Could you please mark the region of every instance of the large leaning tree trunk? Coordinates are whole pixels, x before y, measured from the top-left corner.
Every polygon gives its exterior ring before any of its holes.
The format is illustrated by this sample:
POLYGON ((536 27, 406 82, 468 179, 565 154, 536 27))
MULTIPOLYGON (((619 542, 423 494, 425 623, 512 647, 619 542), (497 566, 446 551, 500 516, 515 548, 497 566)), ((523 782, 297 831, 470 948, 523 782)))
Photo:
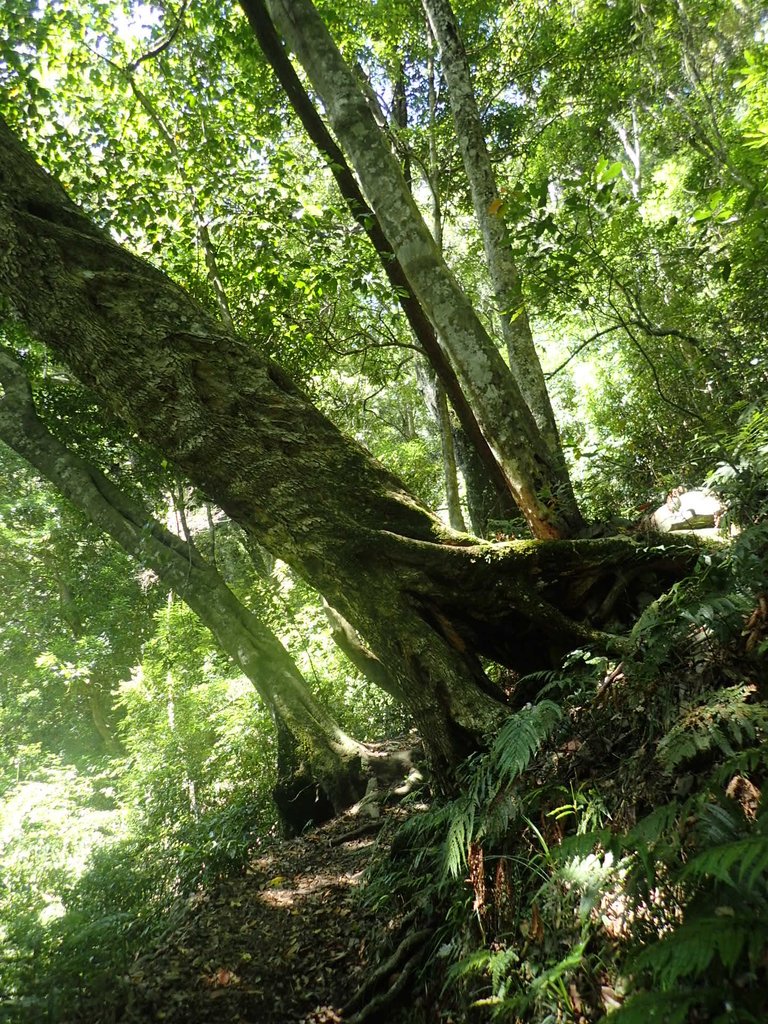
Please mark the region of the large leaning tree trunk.
MULTIPOLYGON (((354 170, 418 302, 426 312, 452 364, 519 507, 535 538, 562 538, 576 534, 583 525, 562 459, 556 457, 542 436, 516 382, 465 293, 448 268, 411 195, 398 162, 376 121, 352 69, 346 64, 311 0, 266 0, 273 21, 299 59, 324 106, 331 125, 354 170)), ((247 14, 251 0, 240 0, 247 14)))
MULTIPOLYGON (((348 737, 314 696, 288 652, 266 626, 240 602, 217 571, 205 561, 191 540, 183 541, 160 524, 141 503, 106 477, 101 471, 56 439, 37 416, 29 383, 21 365, 12 355, 0 349, 0 383, 4 392, 0 401, 0 439, 12 448, 136 561, 152 569, 163 583, 176 592, 210 630, 220 647, 232 657, 276 718, 289 730, 336 811, 350 805, 362 794, 354 787, 360 760, 366 757, 365 747, 348 737)), ((287 797, 277 807, 284 818, 290 815, 289 801, 294 795, 290 779, 280 779, 280 792, 287 797)))
POLYGON ((506 718, 506 707, 481 668, 480 654, 516 667, 540 667, 548 652, 585 644, 619 650, 622 641, 597 630, 584 618, 591 609, 601 617, 610 613, 626 582, 650 567, 678 574, 691 561, 690 554, 649 550, 623 538, 583 541, 484 543, 450 530, 362 448, 339 432, 273 362, 265 360, 250 342, 236 336, 162 273, 117 245, 106 232, 94 225, 0 120, 0 292, 6 312, 54 350, 115 416, 161 452, 263 545, 294 568, 345 617, 387 669, 423 737, 428 757, 438 778, 450 778, 454 766, 506 718))

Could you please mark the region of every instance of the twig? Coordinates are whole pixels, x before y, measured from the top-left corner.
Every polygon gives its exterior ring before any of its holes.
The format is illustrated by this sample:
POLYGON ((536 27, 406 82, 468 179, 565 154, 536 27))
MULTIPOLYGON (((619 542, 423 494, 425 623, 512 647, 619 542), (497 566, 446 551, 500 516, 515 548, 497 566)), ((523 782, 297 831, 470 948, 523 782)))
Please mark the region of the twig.
POLYGON ((596 333, 580 343, 568 356, 562 363, 553 370, 544 375, 548 381, 567 366, 569 362, 585 348, 594 341, 609 333, 625 327, 620 323, 607 328, 596 333))
POLYGON ((189 0, 184 0, 175 24, 168 36, 165 40, 152 49, 135 60, 128 66, 128 70, 131 72, 137 69, 141 63, 154 58, 160 55, 171 46, 179 32, 185 16, 189 0))
POLYGON ((623 661, 617 665, 605 676, 596 693, 595 699, 596 703, 603 695, 610 686, 619 680, 624 678, 624 664, 623 661))

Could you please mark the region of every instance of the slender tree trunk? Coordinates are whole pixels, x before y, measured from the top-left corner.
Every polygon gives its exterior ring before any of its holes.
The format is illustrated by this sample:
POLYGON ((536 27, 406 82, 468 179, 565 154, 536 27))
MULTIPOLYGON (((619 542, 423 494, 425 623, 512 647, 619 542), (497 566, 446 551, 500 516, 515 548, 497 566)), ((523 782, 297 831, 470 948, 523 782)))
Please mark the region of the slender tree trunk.
MULTIPOLYGON (((434 369, 431 364, 421 365, 417 364, 417 374, 426 403, 437 426, 440 440, 447 515, 449 524, 455 530, 466 531, 460 500, 460 492, 450 413, 446 394, 434 369)), ((393 126, 404 132, 408 126, 408 102, 404 67, 401 61, 398 68, 398 76, 393 85, 393 126)), ((442 219, 438 193, 433 192, 433 212, 432 235, 438 247, 442 253, 442 219)), ((410 161, 406 154, 403 163, 403 171, 408 188, 412 191, 412 182, 410 161)), ((429 167, 433 169, 432 158, 429 167)))
MULTIPOLYGON (((116 757, 124 753, 122 746, 112 727, 105 710, 103 697, 105 685, 96 672, 91 671, 88 678, 77 680, 73 691, 79 696, 85 699, 90 713, 92 723, 108 754, 116 757)), ((54 558, 44 557, 46 561, 54 572, 59 593, 59 602, 61 617, 76 640, 83 636, 83 621, 72 589, 53 563, 54 558)), ((6 385, 2 375, 3 364, 11 359, 0 350, 0 382, 6 385)), ((0 402, 0 439, 2 439, 3 402, 0 402)))
POLYGON ((500 315, 502 334, 508 350, 511 369, 521 393, 556 464, 560 490, 558 496, 569 522, 577 529, 583 527, 570 483, 547 387, 532 334, 519 274, 513 257, 495 177, 476 101, 469 65, 461 38, 457 21, 449 0, 422 0, 433 33, 438 42, 456 129, 456 135, 472 197, 475 215, 482 236, 486 263, 500 315))
MULTIPOLYGON (((346 65, 311 0, 267 0, 273 20, 300 61, 321 98, 334 131, 346 151, 416 298, 427 314, 452 363, 475 414, 534 536, 545 538, 567 537, 581 526, 562 461, 544 441, 512 375, 468 299, 448 269, 415 204, 397 162, 373 117, 351 69, 346 65)), ((242 0, 247 11, 250 0, 242 0)))
MULTIPOLYGON (((404 134, 408 131, 409 120, 407 90, 405 68, 404 63, 400 61, 397 68, 397 72, 392 87, 393 96, 392 105, 392 120, 394 127, 404 134)), ((412 164, 410 152, 406 141, 402 148, 402 166, 404 178, 408 188, 412 190, 412 164)))
MULTIPOLYGON (((505 517, 497 514, 496 518, 506 518, 517 515, 517 508, 508 489, 500 488, 477 454, 460 421, 452 432, 452 447, 457 468, 461 470, 466 490, 467 510, 472 529, 477 536, 487 536, 487 527, 491 509, 505 509, 505 517)), ((427 169, 427 177, 431 198, 431 231, 438 248, 443 252, 443 225, 441 175, 437 130, 437 114, 438 98, 435 61, 436 43, 427 17, 426 28, 428 47, 427 70, 428 96, 428 135, 429 145, 427 169)), ((456 488, 458 492, 458 471, 456 488)))
POLYGON ((437 427, 440 439, 443 474, 449 525, 454 529, 464 532, 466 528, 461 505, 456 455, 453 432, 448 404, 445 393, 430 364, 417 364, 417 379, 427 407, 437 427))
POLYGON ((339 612, 324 601, 323 607, 332 632, 332 639, 356 669, 372 683, 387 693, 400 703, 405 703, 403 693, 397 682, 390 674, 378 658, 368 649, 352 626, 339 612))
POLYGON ((462 430, 458 428, 454 433, 454 444, 457 461, 465 484, 467 513, 473 534, 480 537, 489 537, 500 530, 510 532, 501 525, 520 520, 519 510, 509 496, 500 493, 489 477, 483 463, 479 460, 473 447, 467 440, 462 430))
POLYGON ((102 741, 107 752, 114 757, 119 757, 125 753, 119 739, 114 733, 105 711, 101 688, 96 681, 92 680, 82 688, 87 700, 93 724, 102 741))
POLYGON ((451 527, 459 531, 465 531, 466 527, 461 506, 458 477, 456 455, 449 409, 445 393, 440 383, 436 381, 435 395, 441 444, 442 461, 444 470, 444 474, 448 519, 451 527))
POLYGON ((422 0, 433 33, 440 47, 441 61, 456 129, 456 136, 472 197, 475 215, 482 236, 486 260, 499 310, 503 335, 509 352, 512 371, 541 432, 552 448, 559 447, 554 418, 538 356, 534 345, 519 275, 511 251, 503 216, 500 211, 501 203, 474 92, 470 70, 456 18, 449 0, 422 0))
POLYGON ((435 61, 435 40, 427 19, 426 29, 428 37, 427 79, 428 83, 428 180, 431 196, 431 227, 432 235, 439 250, 443 252, 443 224, 441 178, 437 136, 437 106, 438 102, 435 61))
MULTIPOLYGON (((336 807, 348 806, 356 797, 350 774, 351 763, 365 754, 365 748, 346 735, 314 697, 290 656, 276 637, 240 602, 215 569, 203 560, 190 538, 183 542, 159 523, 140 503, 119 489, 95 467, 65 447, 48 432, 36 414, 30 389, 22 368, 7 353, 0 351, 0 377, 5 393, 0 403, 0 439, 13 448, 130 555, 154 570, 162 581, 185 601, 252 682, 259 695, 308 751, 316 772, 336 807)), ((98 708, 91 702, 96 728, 104 735, 98 719, 98 708)))

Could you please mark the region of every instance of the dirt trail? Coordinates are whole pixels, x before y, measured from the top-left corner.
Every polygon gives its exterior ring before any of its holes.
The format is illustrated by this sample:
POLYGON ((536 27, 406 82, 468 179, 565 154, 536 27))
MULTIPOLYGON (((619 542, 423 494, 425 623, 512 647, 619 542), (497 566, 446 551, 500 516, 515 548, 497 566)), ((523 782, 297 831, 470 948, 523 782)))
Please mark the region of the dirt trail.
MULTIPOLYGON (((342 1021, 341 1009, 363 981, 391 923, 361 909, 354 897, 377 840, 375 834, 345 838, 362 823, 359 818, 341 817, 306 836, 276 845, 248 865, 244 872, 216 884, 190 904, 183 917, 160 948, 139 958, 129 974, 130 996, 123 1021, 159 1021, 174 1024, 332 1024, 342 1021)), ((391 1010, 387 1021, 399 1019, 391 1010)), ((411 1014, 402 1019, 425 1019, 411 1014)))

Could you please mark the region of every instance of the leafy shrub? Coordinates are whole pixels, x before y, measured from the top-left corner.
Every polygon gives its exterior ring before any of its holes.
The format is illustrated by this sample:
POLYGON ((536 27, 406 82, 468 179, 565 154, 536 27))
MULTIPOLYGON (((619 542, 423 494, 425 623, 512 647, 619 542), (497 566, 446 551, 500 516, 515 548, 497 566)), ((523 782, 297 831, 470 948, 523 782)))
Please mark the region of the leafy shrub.
POLYGON ((539 675, 540 701, 511 717, 488 751, 466 763, 460 795, 411 817, 395 837, 394 855, 370 876, 367 896, 395 909, 440 921, 426 977, 438 976, 466 1007, 467 1019, 507 1021, 511 1024, 601 1020, 607 1012, 619 1024, 653 1021, 686 1024, 764 1021, 767 1015, 765 950, 768 946, 768 812, 760 813, 760 785, 768 769, 768 715, 765 702, 765 664, 749 629, 764 628, 758 600, 766 585, 766 527, 762 523, 745 530, 720 552, 704 550, 695 574, 648 608, 634 631, 634 651, 619 668, 576 651, 558 672, 539 675))

